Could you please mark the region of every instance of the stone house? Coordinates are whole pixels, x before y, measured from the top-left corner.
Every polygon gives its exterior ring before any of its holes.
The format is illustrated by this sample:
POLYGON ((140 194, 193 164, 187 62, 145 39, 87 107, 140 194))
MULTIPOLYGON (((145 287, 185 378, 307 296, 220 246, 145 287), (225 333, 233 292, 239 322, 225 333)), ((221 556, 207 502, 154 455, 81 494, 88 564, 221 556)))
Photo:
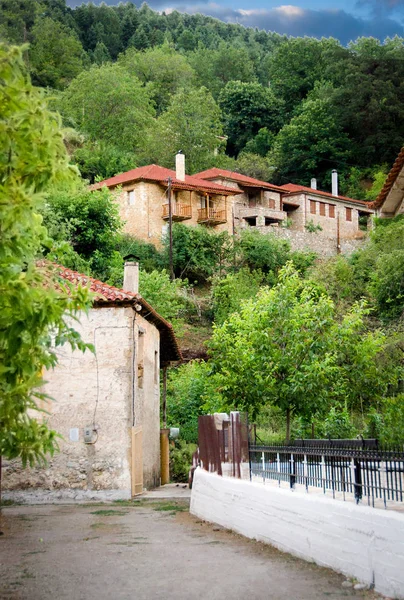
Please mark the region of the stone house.
POLYGON ((275 224, 280 224, 286 217, 281 205, 281 200, 283 192, 282 188, 273 184, 262 181, 234 172, 217 168, 212 168, 196 174, 195 177, 208 181, 232 188, 237 194, 233 201, 233 216, 235 229, 247 226, 267 226, 275 224))
POLYGON ((154 165, 137 168, 93 185, 91 189, 98 189, 106 185, 110 190, 119 190, 116 199, 119 205, 120 216, 124 222, 124 231, 156 246, 161 247, 162 238, 168 229, 169 210, 168 199, 169 179, 171 179, 172 221, 194 226, 199 224, 213 228, 217 232, 232 230, 233 200, 236 192, 231 188, 199 179, 185 174, 184 155, 178 154, 176 161, 176 171, 154 165))
POLYGON ((383 218, 392 218, 400 214, 404 214, 404 146, 400 152, 390 172, 387 177, 383 187, 380 193, 372 206, 376 211, 377 215, 383 218))
POLYGON ((137 292, 138 270, 137 263, 126 263, 125 269, 124 291, 63 267, 56 267, 53 276, 57 281, 86 286, 95 294, 92 308, 71 325, 80 333, 83 340, 94 345, 96 353, 73 351, 65 345, 58 350, 59 362, 55 369, 46 374, 45 392, 52 398, 44 407, 49 413, 45 416, 50 428, 56 430, 62 437, 59 442, 60 451, 50 458, 46 466, 23 469, 18 461, 3 463, 3 488, 5 497, 30 499, 83 498, 115 499, 128 498, 160 484, 160 367, 181 359, 181 353, 171 325, 160 316, 137 292))
POLYGON ((272 233, 279 237, 289 240, 293 250, 311 249, 323 255, 331 255, 341 252, 350 252, 360 245, 371 225, 371 217, 374 212, 368 203, 339 195, 335 173, 333 179, 333 193, 317 190, 316 181, 312 180, 312 188, 290 183, 282 186, 278 186, 222 169, 214 168, 196 174, 196 177, 232 187, 240 193, 234 201, 234 211, 236 226, 241 229, 248 226, 257 228, 261 233, 272 233))
POLYGON ((270 233, 289 241, 293 250, 312 250, 323 256, 331 256, 341 252, 350 253, 361 245, 371 224, 371 220, 374 210, 368 203, 339 195, 336 172, 333 173, 333 194, 319 190, 314 179, 311 188, 291 183, 279 186, 224 169, 214 168, 189 176, 185 174, 185 160, 183 154, 176 154, 176 171, 153 165, 138 168, 95 184, 91 189, 98 189, 105 185, 112 190, 118 189, 117 200, 125 232, 152 243, 159 247, 167 230, 169 177, 171 181, 173 221, 183 222, 187 227, 199 224, 211 227, 217 232, 226 231, 231 235, 246 227, 253 227, 265 234, 270 233))

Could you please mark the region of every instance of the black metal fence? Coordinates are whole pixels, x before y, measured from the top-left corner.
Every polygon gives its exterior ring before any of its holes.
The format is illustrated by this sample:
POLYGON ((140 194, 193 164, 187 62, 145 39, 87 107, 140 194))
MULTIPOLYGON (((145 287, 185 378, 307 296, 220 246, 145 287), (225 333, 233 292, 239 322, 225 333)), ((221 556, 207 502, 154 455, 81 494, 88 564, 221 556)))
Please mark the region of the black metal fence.
POLYGON ((308 492, 310 488, 321 488, 324 494, 331 493, 334 498, 348 499, 347 495, 358 502, 362 499, 372 506, 383 503, 385 508, 390 502, 404 502, 404 449, 392 450, 383 450, 378 448, 376 440, 296 440, 293 445, 277 446, 250 446, 250 479, 270 480, 277 481, 280 486, 285 481, 292 489, 302 485, 308 492))

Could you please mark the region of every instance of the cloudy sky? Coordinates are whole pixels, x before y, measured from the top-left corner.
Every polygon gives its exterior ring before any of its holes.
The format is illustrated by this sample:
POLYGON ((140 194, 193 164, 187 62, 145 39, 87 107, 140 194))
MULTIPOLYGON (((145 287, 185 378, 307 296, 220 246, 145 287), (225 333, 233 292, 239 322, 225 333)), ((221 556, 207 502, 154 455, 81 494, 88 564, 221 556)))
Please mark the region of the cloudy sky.
MULTIPOLYGON (((345 44, 361 35, 372 36, 382 39, 396 35, 404 36, 404 0, 294 0, 293 4, 284 4, 276 0, 149 0, 148 5, 157 10, 171 10, 175 9, 192 14, 198 12, 215 17, 227 22, 237 22, 244 25, 296 36, 333 36, 345 44)), ((67 0, 71 6, 80 4, 82 0, 67 0)), ((116 4, 118 0, 107 0, 107 4, 116 4)))

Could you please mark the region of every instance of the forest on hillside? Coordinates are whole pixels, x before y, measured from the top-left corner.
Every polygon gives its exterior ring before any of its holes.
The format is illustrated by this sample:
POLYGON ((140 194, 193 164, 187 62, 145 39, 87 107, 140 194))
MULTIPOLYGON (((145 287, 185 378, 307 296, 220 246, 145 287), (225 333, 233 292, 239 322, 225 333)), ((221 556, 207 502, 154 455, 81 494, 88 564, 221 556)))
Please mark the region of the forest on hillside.
POLYGON ((92 181, 152 162, 172 168, 175 153, 181 148, 187 157, 187 171, 191 173, 217 165, 281 184, 292 181, 308 185, 315 175, 323 189, 330 189, 330 173, 333 168, 339 169, 342 193, 361 199, 374 199, 386 172, 398 153, 404 139, 404 40, 397 37, 380 42, 373 38, 360 38, 345 48, 336 39, 293 38, 224 22, 198 14, 158 13, 143 3, 140 8, 128 1, 114 6, 85 4, 71 10, 64 0, 0 0, 0 38, 14 44, 28 43, 25 59, 34 84, 46 89, 51 105, 61 113, 65 129, 65 142, 83 177, 92 181))

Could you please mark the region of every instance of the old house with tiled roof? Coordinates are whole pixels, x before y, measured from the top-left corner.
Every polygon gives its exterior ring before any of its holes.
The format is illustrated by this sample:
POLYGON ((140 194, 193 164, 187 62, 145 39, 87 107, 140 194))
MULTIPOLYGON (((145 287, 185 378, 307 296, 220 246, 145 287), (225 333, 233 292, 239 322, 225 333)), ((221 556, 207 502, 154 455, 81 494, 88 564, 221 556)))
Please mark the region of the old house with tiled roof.
POLYGON ((227 231, 232 223, 233 205, 233 198, 237 192, 228 187, 191 176, 185 174, 185 167, 184 156, 180 154, 177 157, 177 167, 175 171, 154 164, 143 167, 137 168, 93 185, 91 189, 98 189, 106 185, 111 191, 119 187, 120 192, 117 198, 121 217, 124 222, 124 231, 160 247, 162 237, 167 230, 167 223, 169 218, 168 193, 168 184, 171 179, 172 215, 173 221, 194 225, 200 224, 212 227, 217 231, 227 231))
POLYGON ((118 189, 117 201, 126 232, 159 246, 166 231, 169 217, 168 197, 169 181, 171 181, 172 219, 193 227, 198 224, 213 228, 217 232, 226 231, 231 235, 246 227, 254 227, 265 235, 269 233, 289 241, 293 250, 313 250, 322 256, 331 256, 340 252, 350 253, 361 245, 371 224, 371 220, 374 210, 368 203, 339 195, 334 172, 333 177, 333 193, 319 191, 315 183, 311 188, 291 183, 279 186, 228 170, 217 168, 212 168, 191 176, 185 175, 185 158, 179 153, 176 157, 176 171, 153 165, 138 168, 95 184, 93 190, 105 186, 112 190, 118 189))
POLYGON ((372 206, 381 218, 391 218, 404 213, 404 146, 400 152, 392 168, 387 177, 383 187, 380 193, 372 206))
POLYGON ((93 304, 87 314, 83 313, 72 325, 78 331, 85 342, 93 344, 96 353, 73 351, 65 345, 58 350, 58 364, 54 370, 47 373, 45 391, 52 399, 44 407, 48 414, 43 414, 49 426, 62 436, 59 442, 60 449, 45 466, 24 470, 16 460, 3 465, 3 486, 6 496, 34 500, 66 498, 83 499, 87 498, 114 499, 128 498, 160 484, 160 367, 181 359, 181 353, 171 325, 156 312, 137 292, 138 271, 136 263, 126 263, 123 290, 113 287, 87 276, 59 266, 44 265, 58 286, 71 285, 87 286, 93 294, 93 304))

